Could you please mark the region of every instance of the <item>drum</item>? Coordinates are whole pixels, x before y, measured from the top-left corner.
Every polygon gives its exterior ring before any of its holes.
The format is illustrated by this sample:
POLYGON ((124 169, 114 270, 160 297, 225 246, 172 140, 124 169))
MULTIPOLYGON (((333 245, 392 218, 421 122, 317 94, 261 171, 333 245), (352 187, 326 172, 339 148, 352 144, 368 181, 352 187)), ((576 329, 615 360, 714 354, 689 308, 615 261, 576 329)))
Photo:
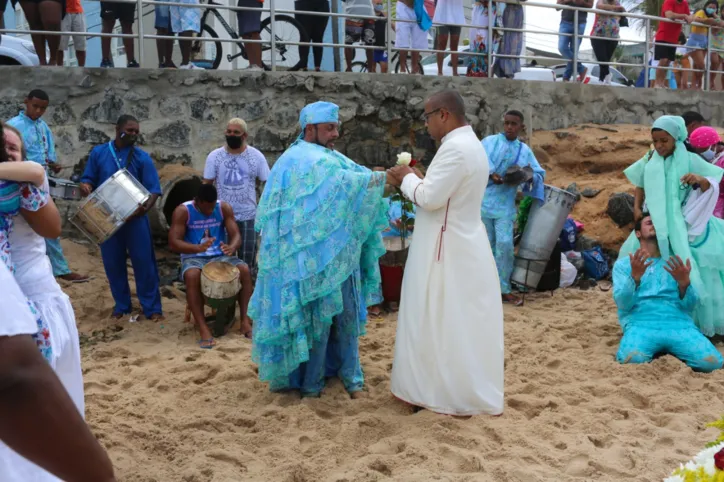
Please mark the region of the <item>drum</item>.
POLYGON ((54 198, 58 199, 78 201, 82 198, 79 186, 77 183, 68 180, 49 176, 48 179, 50 195, 54 198))
POLYGON ((150 195, 143 185, 134 178, 126 169, 117 172, 102 184, 81 204, 77 212, 69 220, 84 234, 92 241, 98 244, 102 244, 117 232, 134 212, 149 199, 150 195))
POLYGON ((207 264, 203 267, 201 275, 201 292, 206 298, 208 302, 212 300, 226 300, 231 299, 235 300, 237 295, 241 289, 240 273, 236 266, 229 263, 215 261, 207 264))

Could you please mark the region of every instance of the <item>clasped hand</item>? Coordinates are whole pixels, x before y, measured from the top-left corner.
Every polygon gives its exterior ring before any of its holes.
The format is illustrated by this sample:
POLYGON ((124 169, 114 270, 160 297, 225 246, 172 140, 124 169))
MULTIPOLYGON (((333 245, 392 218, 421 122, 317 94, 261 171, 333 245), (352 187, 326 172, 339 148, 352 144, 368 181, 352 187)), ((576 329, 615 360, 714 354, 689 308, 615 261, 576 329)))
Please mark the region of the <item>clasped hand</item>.
MULTIPOLYGON (((689 286, 690 282, 691 262, 687 259, 686 263, 677 255, 669 258, 664 268, 674 279, 680 288, 685 288, 689 286)), ((649 257, 649 253, 645 250, 641 248, 634 253, 630 254, 631 272, 631 276, 636 283, 639 284, 648 267, 652 265, 653 261, 649 257)))
POLYGON ((413 168, 405 165, 398 165, 386 171, 387 177, 386 183, 397 187, 401 186, 403 179, 409 174, 415 174, 418 178, 423 179, 424 177, 421 172, 417 168, 413 168))

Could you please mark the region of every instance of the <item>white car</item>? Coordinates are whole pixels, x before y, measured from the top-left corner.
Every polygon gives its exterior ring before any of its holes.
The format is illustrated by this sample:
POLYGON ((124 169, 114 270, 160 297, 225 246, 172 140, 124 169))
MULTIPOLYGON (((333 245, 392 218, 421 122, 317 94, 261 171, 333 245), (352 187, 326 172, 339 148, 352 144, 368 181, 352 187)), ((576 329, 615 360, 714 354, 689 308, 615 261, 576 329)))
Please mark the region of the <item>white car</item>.
MULTIPOLYGON (((519 80, 527 80, 555 82, 556 78, 554 71, 548 68, 542 67, 522 67, 520 72, 518 72, 514 75, 514 79, 519 80)), ((422 59, 421 62, 425 76, 436 76, 438 72, 437 65, 437 54, 432 54, 422 59)), ((458 75, 465 76, 467 72, 467 67, 470 56, 465 54, 470 48, 466 46, 459 49, 458 60, 458 75)), ((446 76, 452 76, 452 54, 447 54, 443 61, 443 74, 446 76)))
POLYGON ((9 65, 35 66, 39 65, 39 60, 32 42, 9 35, 0 34, 0 66, 9 65))
MULTIPOLYGON (((634 82, 630 80, 619 71, 611 66, 610 71, 611 79, 609 84, 606 84, 599 80, 600 68, 599 64, 587 63, 581 64, 588 69, 587 71, 586 78, 583 83, 592 85, 610 85, 616 87, 625 87, 634 85, 634 82)), ((564 72, 566 68, 566 64, 561 64, 551 67, 554 69, 557 81, 562 81, 564 72)))

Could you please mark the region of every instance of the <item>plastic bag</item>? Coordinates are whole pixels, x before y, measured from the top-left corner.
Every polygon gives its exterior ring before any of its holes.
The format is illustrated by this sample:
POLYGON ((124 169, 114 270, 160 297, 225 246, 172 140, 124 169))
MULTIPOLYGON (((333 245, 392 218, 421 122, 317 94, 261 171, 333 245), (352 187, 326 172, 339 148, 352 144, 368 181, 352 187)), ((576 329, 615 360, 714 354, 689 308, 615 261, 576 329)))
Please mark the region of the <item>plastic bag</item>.
POLYGON ((576 268, 573 264, 569 262, 567 256, 561 252, 561 268, 560 287, 565 288, 570 286, 574 283, 577 276, 578 272, 576 268))

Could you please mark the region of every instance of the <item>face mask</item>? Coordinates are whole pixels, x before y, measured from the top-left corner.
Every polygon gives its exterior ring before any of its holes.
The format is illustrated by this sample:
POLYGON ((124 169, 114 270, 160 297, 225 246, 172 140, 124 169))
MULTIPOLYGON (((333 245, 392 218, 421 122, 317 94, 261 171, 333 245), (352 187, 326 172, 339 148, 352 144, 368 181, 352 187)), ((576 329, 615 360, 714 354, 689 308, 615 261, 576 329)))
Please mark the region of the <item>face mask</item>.
POLYGON ((705 160, 710 161, 714 158, 715 154, 715 153, 710 147, 708 150, 700 154, 705 160))
POLYGON ((705 11, 707 15, 712 16, 716 13, 716 9, 712 8, 706 8, 705 11))
POLYGON ((121 136, 121 138, 123 142, 126 146, 130 146, 134 145, 137 141, 137 136, 135 135, 131 135, 123 133, 121 136))
POLYGON ((237 149, 241 147, 243 142, 243 140, 241 136, 226 136, 226 141, 228 146, 232 149, 237 149))
POLYGON ((377 4, 374 6, 375 10, 375 11, 379 12, 383 11, 384 7, 385 6, 381 4, 377 4))

